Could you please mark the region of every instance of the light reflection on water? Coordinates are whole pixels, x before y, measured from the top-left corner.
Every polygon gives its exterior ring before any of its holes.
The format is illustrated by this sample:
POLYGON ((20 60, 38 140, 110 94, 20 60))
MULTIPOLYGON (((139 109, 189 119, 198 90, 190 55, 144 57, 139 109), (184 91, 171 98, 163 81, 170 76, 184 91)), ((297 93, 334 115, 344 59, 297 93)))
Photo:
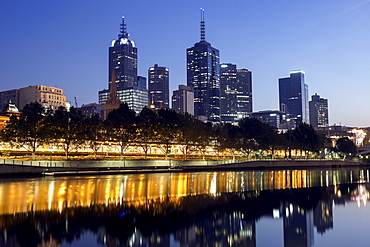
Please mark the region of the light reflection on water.
MULTIPOLYGON (((369 197, 369 177, 369 170, 303 170, 247 171, 180 173, 163 173, 78 177, 53 177, 0 180, 0 246, 11 246, 19 240, 18 233, 9 233, 29 218, 38 220, 44 217, 31 212, 50 212, 58 218, 57 222, 63 222, 65 230, 59 240, 46 238, 38 242, 45 245, 80 246, 148 246, 156 243, 160 246, 186 246, 251 246, 342 246, 339 238, 330 237, 342 228, 342 224, 370 228, 369 221, 352 222, 352 219, 360 220, 369 215, 366 208, 369 197), (91 213, 94 218, 97 213, 104 216, 93 220, 104 221, 95 227, 84 226, 80 231, 85 232, 76 236, 70 228, 78 214, 86 214, 88 220, 91 213), (134 206, 135 216, 125 216, 124 209, 129 206, 134 206), (129 227, 117 233, 108 224, 129 227), (185 211, 185 217, 177 219, 167 213, 172 211, 181 216, 185 211), (161 233, 155 230, 158 223, 164 226, 165 231, 161 233), (173 230, 166 228, 175 223, 179 224, 173 230), (71 242, 62 240, 72 233, 71 242), (149 214, 146 223, 141 213, 149 214), (121 219, 111 215, 121 214, 121 219), (181 221, 171 223, 172 219, 181 221), (163 222, 157 220, 158 215, 163 222), (108 223, 103 222, 109 219, 108 223)), ((51 229, 38 230, 43 221, 40 221, 35 229, 46 236, 51 229)), ((52 227, 53 218, 47 216, 46 227, 52 227)), ((357 237, 359 231, 351 234, 357 237)))
POLYGON ((162 173, 81 177, 51 177, 17 180, 0 180, 0 214, 5 214, 21 212, 26 212, 32 210, 58 209, 60 212, 64 207, 77 206, 88 206, 94 204, 103 204, 118 203, 130 201, 141 201, 151 199, 162 199, 166 197, 173 197, 177 198, 189 195, 209 194, 214 195, 227 192, 257 191, 277 189, 304 188, 316 186, 328 186, 342 183, 347 180, 364 181, 368 182, 369 178, 359 171, 355 174, 351 171, 336 171, 285 170, 281 171, 248 171, 181 173, 162 173))

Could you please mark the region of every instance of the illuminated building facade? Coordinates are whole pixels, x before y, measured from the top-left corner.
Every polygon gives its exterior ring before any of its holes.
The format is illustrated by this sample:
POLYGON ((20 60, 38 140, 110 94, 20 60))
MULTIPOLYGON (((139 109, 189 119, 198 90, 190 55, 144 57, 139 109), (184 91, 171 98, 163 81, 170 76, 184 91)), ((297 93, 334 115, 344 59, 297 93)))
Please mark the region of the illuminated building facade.
POLYGON ((205 40, 205 32, 204 11, 201 9, 201 37, 200 42, 195 43, 193 47, 187 49, 187 86, 193 87, 194 91, 194 116, 203 121, 220 122, 220 59, 219 50, 211 46, 212 45, 205 40))
POLYGON ((220 88, 221 118, 221 122, 228 123, 237 123, 241 118, 249 117, 252 112, 252 81, 251 72, 245 69, 237 69, 236 65, 224 63, 220 67, 220 88))
POLYGON ((150 67, 148 70, 148 105, 153 106, 154 109, 167 108, 169 108, 169 69, 166 67, 159 67, 158 64, 155 64, 154 67, 150 67))
POLYGON ((310 123, 314 128, 321 127, 325 127, 329 126, 328 111, 328 100, 323 98, 319 98, 321 97, 316 93, 316 94, 311 96, 312 99, 309 103, 309 109, 310 123))
POLYGON ((305 82, 305 72, 299 70, 289 72, 291 77, 283 78, 279 78, 279 95, 280 111, 286 114, 288 119, 294 121, 297 125, 303 122, 305 123, 309 123, 309 116, 308 93, 308 86, 305 82))
POLYGON ((66 107, 66 97, 64 93, 63 89, 41 85, 32 86, 0 92, 0 112, 11 103, 15 104, 16 107, 21 111, 25 105, 34 102, 38 102, 44 107, 48 109, 55 110, 61 106, 66 107))
POLYGON ((172 102, 172 109, 176 111, 176 112, 183 113, 187 112, 188 113, 194 115, 194 95, 193 88, 188 86, 183 85, 179 85, 178 90, 173 91, 172 102))

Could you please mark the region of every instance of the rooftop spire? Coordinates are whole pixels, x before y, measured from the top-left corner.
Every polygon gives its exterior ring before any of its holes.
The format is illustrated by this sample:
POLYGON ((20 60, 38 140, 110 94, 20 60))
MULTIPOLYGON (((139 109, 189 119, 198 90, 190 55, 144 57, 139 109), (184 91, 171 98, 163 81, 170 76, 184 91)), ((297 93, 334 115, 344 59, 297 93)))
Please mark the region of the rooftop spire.
POLYGON ((128 38, 129 34, 127 32, 126 28, 126 24, 124 22, 124 16, 122 16, 122 23, 120 25, 120 33, 118 37, 121 39, 122 38, 128 38))
POLYGON ((108 115, 112 110, 117 109, 121 106, 120 105, 121 102, 118 96, 117 95, 116 81, 115 72, 113 68, 112 73, 112 77, 111 81, 109 85, 109 90, 110 92, 107 100, 105 103, 104 115, 104 119, 106 119, 108 115))
POLYGON ((200 30, 200 35, 201 41, 205 41, 205 27, 204 14, 204 10, 203 8, 199 9, 201 10, 201 15, 200 30))

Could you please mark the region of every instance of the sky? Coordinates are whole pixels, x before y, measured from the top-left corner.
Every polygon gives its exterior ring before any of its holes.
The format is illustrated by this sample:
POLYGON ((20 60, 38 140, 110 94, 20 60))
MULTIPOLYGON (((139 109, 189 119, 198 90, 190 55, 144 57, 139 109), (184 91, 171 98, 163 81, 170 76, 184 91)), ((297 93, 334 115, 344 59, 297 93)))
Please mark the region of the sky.
POLYGON ((253 111, 274 110, 279 109, 278 96, 278 78, 289 77, 289 71, 300 69, 305 72, 310 96, 316 93, 329 101, 329 123, 333 124, 358 127, 370 126, 370 18, 370 0, 308 0, 304 1, 292 0, 113 0, 80 0, 76 1, 56 0, 0 0, 0 91, 36 85, 56 86, 63 89, 68 101, 75 105, 75 96, 79 105, 98 102, 98 91, 108 87, 108 48, 113 40, 117 38, 120 31, 121 16, 125 16, 128 33, 138 49, 138 74, 147 77, 148 68, 156 64, 170 68, 170 97, 179 84, 186 84, 186 49, 191 47, 200 40, 200 8, 205 8, 206 40, 219 50, 221 63, 231 63, 252 71, 253 89, 253 111))

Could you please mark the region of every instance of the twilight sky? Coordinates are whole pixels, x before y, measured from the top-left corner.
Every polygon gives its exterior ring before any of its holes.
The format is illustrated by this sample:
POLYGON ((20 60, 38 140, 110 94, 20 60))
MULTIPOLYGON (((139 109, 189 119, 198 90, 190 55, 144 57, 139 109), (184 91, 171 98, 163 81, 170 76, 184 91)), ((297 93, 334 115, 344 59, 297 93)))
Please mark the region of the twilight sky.
POLYGON ((98 91, 107 88, 108 78, 108 48, 112 40, 117 38, 122 15, 124 15, 130 37, 135 43, 138 49, 139 75, 147 77, 147 69, 155 64, 170 68, 170 97, 179 84, 186 84, 186 49, 200 40, 200 8, 205 8, 206 40, 220 50, 221 63, 232 63, 252 71, 253 79, 253 111, 278 109, 278 78, 288 77, 291 70, 301 69, 306 72, 306 82, 309 87, 309 96, 316 93, 329 100, 329 124, 340 124, 348 126, 370 126, 370 11, 370 0, 308 0, 304 1, 290 0, 138 0, 80 0, 76 1, 56 0, 0 0, 0 91, 35 85, 57 86, 63 89, 68 100, 74 104, 74 97, 77 97, 78 105, 98 102, 98 91))

